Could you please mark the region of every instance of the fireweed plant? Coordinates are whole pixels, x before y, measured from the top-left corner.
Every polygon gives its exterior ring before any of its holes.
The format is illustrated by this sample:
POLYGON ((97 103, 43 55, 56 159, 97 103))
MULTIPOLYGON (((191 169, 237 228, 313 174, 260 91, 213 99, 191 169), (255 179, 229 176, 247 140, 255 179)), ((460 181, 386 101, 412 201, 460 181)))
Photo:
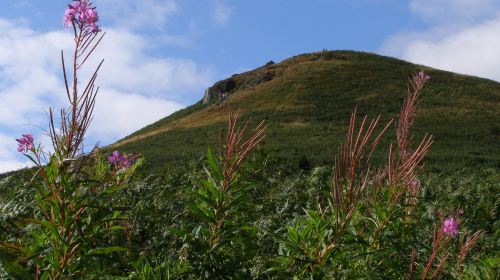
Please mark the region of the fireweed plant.
POLYGON ((127 181, 142 161, 130 155, 122 155, 116 151, 106 159, 95 145, 89 152, 84 151, 84 141, 87 130, 91 122, 98 88, 94 84, 103 61, 101 61, 84 88, 80 88, 79 74, 105 34, 100 35, 97 11, 88 0, 73 1, 65 11, 63 22, 65 26, 73 28, 74 38, 71 73, 67 71, 63 52, 60 53, 67 97, 69 107, 61 110, 57 119, 52 108, 49 109, 49 129, 47 133, 51 140, 53 152, 47 152, 40 144, 36 145, 32 134, 25 134, 17 141, 19 145, 18 150, 35 164, 36 172, 29 186, 36 189, 35 198, 36 204, 33 217, 23 221, 30 228, 25 235, 21 234, 16 241, 0 243, 3 268, 13 277, 21 279, 69 279, 90 277, 99 265, 101 256, 126 249, 112 244, 122 230, 122 215, 120 209, 116 209, 111 203, 113 196, 127 185, 127 181))
POLYGON ((187 208, 191 217, 196 221, 194 228, 176 230, 175 234, 183 241, 183 254, 186 261, 181 263, 184 273, 203 279, 250 279, 249 261, 255 254, 255 234, 256 230, 245 217, 245 212, 249 209, 244 206, 249 204, 247 193, 251 184, 243 175, 245 167, 244 163, 248 156, 265 137, 266 127, 263 122, 250 131, 249 121, 239 125, 239 111, 229 111, 228 124, 225 140, 221 147, 221 153, 216 157, 209 148, 205 170, 206 178, 200 181, 198 186, 188 193, 187 208))
POLYGON ((418 145, 414 148, 411 142, 411 128, 414 122, 422 90, 425 84, 431 78, 421 70, 411 78, 407 97, 402 106, 396 126, 396 147, 390 144, 387 164, 375 168, 371 162, 371 157, 392 121, 387 122, 376 134, 380 116, 368 121, 367 117, 363 118, 360 125, 356 126, 356 111, 352 114, 345 142, 340 146, 333 170, 330 192, 326 193, 327 203, 319 204, 316 209, 305 209, 305 216, 297 218, 293 224, 288 227, 288 231, 280 245, 279 256, 274 260, 277 264, 267 272, 296 279, 332 279, 336 278, 359 279, 435 279, 441 275, 460 279, 465 257, 484 232, 480 230, 468 237, 466 231, 458 229, 462 210, 445 218, 442 214, 438 215, 440 222, 434 225, 434 233, 430 252, 417 242, 416 230, 421 192, 421 185, 417 175, 422 166, 422 162, 432 143, 432 136, 425 135, 418 145), (455 265, 451 264, 453 257, 455 265))

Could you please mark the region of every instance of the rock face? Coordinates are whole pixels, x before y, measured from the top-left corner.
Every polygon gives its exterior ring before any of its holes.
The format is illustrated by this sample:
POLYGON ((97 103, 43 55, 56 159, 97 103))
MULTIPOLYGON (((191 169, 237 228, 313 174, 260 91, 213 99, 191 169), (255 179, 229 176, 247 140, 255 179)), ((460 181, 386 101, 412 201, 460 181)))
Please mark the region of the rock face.
POLYGON ((220 102, 224 100, 230 92, 234 91, 236 87, 236 83, 233 78, 228 78, 228 79, 216 82, 213 86, 205 90, 205 92, 203 102, 204 104, 212 102, 220 102))
POLYGON ((258 85, 258 84, 266 82, 272 80, 273 76, 270 72, 261 72, 263 73, 259 73, 252 77, 248 77, 250 78, 243 81, 241 89, 253 87, 258 85))
POLYGON ((272 72, 262 71, 256 72, 250 72, 242 74, 235 74, 230 78, 220 81, 216 82, 213 86, 205 90, 203 101, 204 104, 215 102, 220 102, 224 101, 227 97, 237 90, 240 90, 248 88, 254 87, 262 83, 272 80, 274 76, 272 72))

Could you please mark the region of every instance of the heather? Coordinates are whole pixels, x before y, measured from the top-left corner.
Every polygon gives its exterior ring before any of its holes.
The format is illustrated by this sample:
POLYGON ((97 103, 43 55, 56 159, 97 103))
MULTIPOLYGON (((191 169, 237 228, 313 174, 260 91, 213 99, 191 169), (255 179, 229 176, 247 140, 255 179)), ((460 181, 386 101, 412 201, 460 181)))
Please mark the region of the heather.
POLYGON ((97 9, 86 0, 71 3, 64 14, 63 24, 74 31, 75 51, 69 60, 61 53, 68 107, 59 111, 49 108, 48 132, 53 150, 44 148, 29 132, 18 137, 18 151, 33 162, 34 168, 2 175, 0 185, 0 277, 7 279, 496 279, 499 273, 498 168, 465 168, 456 172, 431 172, 425 164, 437 140, 430 132, 413 133, 421 111, 425 110, 426 88, 435 78, 423 70, 411 71, 398 99, 398 113, 388 120, 377 114, 365 116, 354 103, 342 129, 342 135, 323 152, 333 155, 327 166, 308 161, 307 153, 299 162, 298 168, 286 163, 272 151, 262 148, 263 143, 277 136, 270 132, 272 120, 257 120, 245 115, 231 99, 218 105, 224 107, 224 126, 218 132, 217 143, 209 147, 205 155, 151 170, 158 162, 143 154, 121 151, 119 146, 103 148, 85 143, 85 136, 92 119, 94 105, 99 96, 96 80, 101 62, 90 77, 80 78, 80 71, 105 36, 98 26, 97 9))

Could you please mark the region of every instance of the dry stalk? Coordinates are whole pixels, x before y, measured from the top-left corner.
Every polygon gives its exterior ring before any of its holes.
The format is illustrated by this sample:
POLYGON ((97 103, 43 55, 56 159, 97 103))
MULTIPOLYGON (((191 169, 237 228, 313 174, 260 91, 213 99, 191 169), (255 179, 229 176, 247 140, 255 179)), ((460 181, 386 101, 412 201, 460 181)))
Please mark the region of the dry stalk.
MULTIPOLYGON (((222 157, 222 172, 223 176, 219 191, 225 194, 232 191, 231 186, 238 174, 238 170, 240 166, 247 157, 265 137, 265 132, 267 128, 263 120, 258 126, 253 129, 255 131, 248 137, 249 124, 250 120, 247 120, 243 125, 239 125, 240 110, 234 111, 228 108, 228 127, 226 135, 225 143, 222 148, 223 152, 222 157)), ((208 226, 212 236, 211 239, 212 248, 215 248, 220 239, 218 232, 224 225, 228 212, 224 209, 227 205, 227 201, 224 199, 215 205, 216 215, 215 223, 209 224, 208 226)))
MULTIPOLYGON (((66 94, 70 104, 68 108, 61 110, 59 114, 60 122, 58 126, 56 124, 56 117, 52 108, 49 109, 49 135, 55 150, 61 153, 60 156, 64 162, 78 162, 77 169, 80 169, 84 164, 85 159, 83 145, 85 135, 91 122, 97 94, 100 89, 95 84, 99 69, 102 65, 103 59, 98 65, 83 90, 79 90, 78 72, 89 57, 94 51, 106 33, 99 36, 97 34, 85 29, 86 30, 75 31, 75 50, 72 56, 73 63, 72 68, 72 78, 71 85, 68 75, 64 58, 64 54, 61 50, 61 60, 65 85, 66 94)), ((96 144, 90 153, 98 146, 96 144)))
POLYGON ((429 150, 433 142, 432 135, 426 134, 414 151, 411 146, 411 130, 415 120, 421 92, 426 82, 429 78, 424 72, 419 72, 410 79, 407 95, 400 110, 399 117, 396 127, 396 148, 391 144, 389 148, 388 160, 385 168, 379 170, 374 178, 374 183, 375 191, 387 185, 392 188, 391 193, 391 202, 394 203, 407 191, 411 196, 415 197, 420 191, 420 185, 416 176, 417 171, 422 168, 422 162, 429 150), (400 188, 401 184, 404 188, 400 188))
POLYGON ((364 117, 358 129, 356 131, 356 109, 351 116, 348 132, 344 143, 340 145, 333 172, 331 195, 332 200, 330 206, 334 213, 336 218, 336 231, 339 232, 344 228, 355 212, 358 202, 364 195, 365 191, 373 172, 370 168, 370 159, 382 136, 393 121, 388 122, 378 134, 373 134, 380 120, 380 116, 369 121, 364 117))
POLYGON ((457 272, 460 274, 462 271, 462 264, 470 250, 485 233, 485 231, 484 230, 480 230, 476 232, 468 239, 468 240, 464 242, 465 237, 465 233, 462 237, 460 241, 460 249, 459 254, 457 258, 457 272))
POLYGON ((260 122, 258 126, 253 129, 255 131, 251 136, 247 137, 247 131, 250 120, 248 120, 242 125, 238 126, 238 122, 240 115, 240 111, 231 111, 229 108, 228 129, 226 136, 226 140, 224 146, 223 161, 224 179, 220 190, 225 191, 229 184, 233 179, 237 169, 250 153, 265 137, 265 131, 267 127, 264 123, 264 121, 260 122))
POLYGON ((399 118, 396 129, 397 147, 397 160, 394 149, 391 144, 386 174, 387 172, 389 186, 393 188, 392 193, 392 203, 396 202, 404 193, 410 194, 406 199, 407 204, 412 205, 416 204, 416 197, 420 191, 420 184, 416 176, 417 171, 422 168, 422 162, 429 150, 433 142, 432 135, 426 134, 414 151, 411 146, 411 131, 416 117, 418 105, 420 101, 420 95, 425 83, 430 77, 422 71, 413 76, 409 81, 410 85, 408 89, 408 93, 399 113, 399 118), (405 188, 400 188, 401 184, 405 188))
POLYGON ((412 250, 410 261, 410 267, 408 277, 409 280, 413 279, 414 263, 415 261, 416 251, 414 247, 412 250))
MULTIPOLYGON (((432 252, 428 260, 424 271, 421 277, 421 280, 426 279, 432 268, 432 266, 439 252, 452 238, 449 234, 445 236, 444 232, 444 228, 442 226, 438 231, 436 225, 434 225, 433 243, 433 247, 432 252)), ((441 259, 437 267, 431 275, 431 279, 434 279, 441 270, 444 264, 449 256, 449 253, 443 253, 445 255, 441 259)))

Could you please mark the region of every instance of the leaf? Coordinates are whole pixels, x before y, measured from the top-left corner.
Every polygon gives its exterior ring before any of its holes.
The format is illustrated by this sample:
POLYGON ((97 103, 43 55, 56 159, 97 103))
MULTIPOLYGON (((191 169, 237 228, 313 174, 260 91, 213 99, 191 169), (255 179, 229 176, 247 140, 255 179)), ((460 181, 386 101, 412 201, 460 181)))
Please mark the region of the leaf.
POLYGON ((213 174, 218 181, 221 181, 223 178, 222 170, 221 169, 218 162, 213 155, 213 154, 210 147, 208 148, 207 159, 207 163, 209 164, 210 168, 210 170, 213 174))
POLYGON ((197 198, 201 200, 209 205, 213 205, 214 203, 210 198, 205 195, 205 194, 193 191, 190 191, 189 194, 195 198, 197 198))
POLYGON ((33 157, 28 154, 24 154, 27 158, 31 160, 35 165, 35 166, 39 166, 39 164, 33 157))
POLYGON ((230 201, 226 207, 227 209, 231 209, 236 207, 235 206, 243 204, 242 203, 242 201, 244 201, 246 197, 244 194, 240 194, 231 201, 230 201))
POLYGON ((115 226, 111 226, 104 229, 104 230, 109 231, 116 231, 123 230, 124 228, 123 226, 117 225, 113 225, 115 226))
POLYGON ((49 276, 50 276, 48 272, 47 271, 43 273, 40 279, 41 280, 49 280, 49 276))
POLYGON ((111 187, 104 190, 104 193, 109 194, 116 192, 127 187, 127 184, 118 184, 116 185, 111 187))
POLYGON ((127 251, 128 251, 128 249, 123 247, 115 246, 111 246, 113 247, 98 248, 89 250, 87 253, 89 255, 96 255, 107 254, 112 252, 127 251))
POLYGON ((203 206, 195 204, 192 202, 186 202, 186 207, 190 210, 192 214, 206 221, 206 222, 213 223, 215 222, 215 213, 209 209, 205 209, 203 206))
POLYGON ((49 230, 50 233, 57 238, 57 239, 62 240, 62 239, 57 229, 54 225, 47 221, 43 220, 28 219, 27 221, 34 224, 38 224, 49 230))
POLYGON ((18 261, 17 261, 13 258, 8 253, 3 250, 0 250, 0 262, 2 267, 9 275, 10 276, 16 279, 26 280, 31 279, 32 279, 32 277, 28 271, 20 265, 18 261))

